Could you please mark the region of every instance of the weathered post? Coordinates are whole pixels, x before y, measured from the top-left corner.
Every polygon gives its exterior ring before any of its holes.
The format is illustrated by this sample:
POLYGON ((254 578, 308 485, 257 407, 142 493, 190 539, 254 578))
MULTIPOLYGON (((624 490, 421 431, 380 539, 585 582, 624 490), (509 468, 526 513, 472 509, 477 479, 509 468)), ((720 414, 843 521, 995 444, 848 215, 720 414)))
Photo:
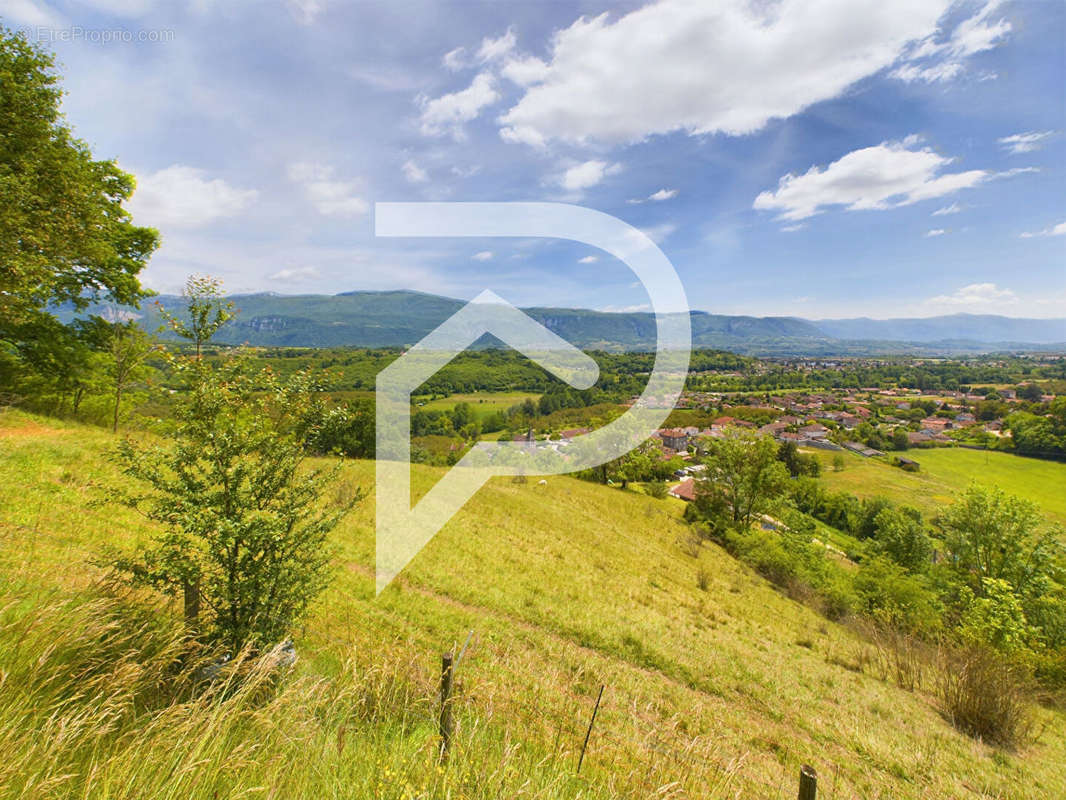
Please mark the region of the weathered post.
POLYGON ((447 652, 442 655, 440 690, 441 706, 439 720, 439 730, 441 739, 440 750, 440 762, 446 761, 453 731, 451 695, 453 686, 453 656, 451 652, 447 652))
POLYGON ((799 787, 798 800, 816 800, 817 782, 817 778, 815 769, 809 765, 802 765, 800 772, 800 783, 799 787))
POLYGON ((601 685, 594 708, 582 747, 576 771, 579 773, 581 768, 592 730, 598 711, 605 686, 601 685))

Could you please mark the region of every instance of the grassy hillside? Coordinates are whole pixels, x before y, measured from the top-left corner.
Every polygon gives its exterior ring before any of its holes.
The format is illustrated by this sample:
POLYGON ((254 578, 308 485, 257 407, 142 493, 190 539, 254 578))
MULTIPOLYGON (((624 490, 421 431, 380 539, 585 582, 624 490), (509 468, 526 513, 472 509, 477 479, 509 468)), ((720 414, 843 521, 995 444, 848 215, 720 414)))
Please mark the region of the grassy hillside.
MULTIPOLYGON (((1066 720, 1043 710, 1044 734, 1024 754, 1001 753, 960 735, 936 713, 930 698, 902 691, 861 670, 861 643, 849 632, 791 601, 715 547, 704 546, 696 559, 686 553, 680 504, 560 477, 544 485, 499 480, 482 489, 378 599, 373 598, 373 501, 368 500, 336 530, 337 578, 299 637, 296 675, 280 695, 268 701, 249 690, 199 700, 171 699, 155 687, 168 680, 166 631, 130 622, 149 599, 105 592, 89 562, 106 543, 127 547, 147 532, 133 511, 94 503, 122 479, 105 457, 114 440, 100 431, 12 412, 0 415, 0 743, 0 797, 315 797, 444 798, 791 797, 800 763, 812 763, 821 773, 821 796, 875 798, 1060 797, 1066 795, 1066 720), (462 643, 471 629, 475 638, 459 670, 458 741, 446 768, 434 765, 434 692, 441 651, 462 643), (576 757, 599 686, 607 686, 582 773, 574 775, 576 757)), ((372 483, 372 463, 348 463, 337 496, 372 483)), ((441 471, 415 467, 415 489, 427 489, 441 471)))
POLYGON ((1008 493, 1034 501, 1050 522, 1066 525, 1066 464, 1018 456, 1008 453, 957 448, 914 449, 904 455, 920 463, 919 473, 906 472, 881 459, 867 459, 852 453, 844 453, 846 468, 836 473, 832 467, 833 454, 823 450, 815 451, 823 462, 822 480, 832 489, 848 491, 862 497, 881 495, 901 503, 915 506, 932 516, 973 481, 988 486, 998 486, 1008 493))

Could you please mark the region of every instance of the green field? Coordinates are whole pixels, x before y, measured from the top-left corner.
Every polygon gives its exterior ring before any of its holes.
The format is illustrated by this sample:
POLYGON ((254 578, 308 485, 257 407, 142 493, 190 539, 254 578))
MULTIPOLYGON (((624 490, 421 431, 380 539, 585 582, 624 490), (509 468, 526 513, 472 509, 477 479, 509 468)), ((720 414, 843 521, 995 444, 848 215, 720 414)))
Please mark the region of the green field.
POLYGON ((909 473, 891 465, 886 459, 868 459, 850 452, 843 453, 846 466, 842 472, 833 471, 833 453, 823 450, 813 450, 823 463, 822 479, 830 488, 847 491, 862 497, 881 495, 897 502, 917 507, 932 516, 974 481, 985 486, 997 486, 1008 493, 1032 500, 1050 521, 1066 526, 1066 464, 1018 456, 1008 453, 960 448, 936 448, 932 449, 912 449, 903 455, 920 463, 919 473, 909 473))
POLYGON ((482 418, 496 412, 505 412, 514 405, 522 403, 528 398, 536 402, 540 397, 539 393, 527 392, 477 392, 462 394, 454 394, 447 397, 428 401, 417 407, 427 410, 450 410, 457 404, 463 402, 470 404, 472 411, 476 417, 482 418))
MULTIPOLYGON (((277 698, 259 702, 245 695, 161 706, 153 693, 127 693, 126 685, 153 686, 166 661, 141 644, 150 629, 108 622, 107 608, 139 609, 147 597, 109 596, 90 562, 105 544, 126 547, 146 535, 145 523, 128 509, 95 503, 123 480, 106 456, 115 439, 98 430, 12 412, 0 415, 0 694, 0 797, 111 798, 145 796, 149 788, 166 787, 166 797, 387 798, 753 798, 794 796, 799 765, 812 763, 822 776, 820 796, 846 798, 1045 798, 1066 796, 1066 718, 1042 709, 1043 736, 1022 754, 1001 753, 957 733, 923 694, 905 692, 856 666, 862 644, 849 630, 788 599, 716 547, 704 545, 695 559, 678 544, 689 532, 679 519, 683 504, 562 477, 522 483, 496 479, 479 492, 379 598, 373 597, 373 498, 365 502, 335 531, 337 578, 297 638, 297 673, 277 698), (471 630, 475 637, 459 672, 456 746, 446 768, 435 766, 436 685, 441 652, 462 644, 471 630), (573 768, 600 685, 604 698, 580 776, 573 768), (708 575, 706 592, 696 586, 700 569, 708 575)), ((371 462, 347 464, 336 496, 372 485, 371 462)), ((442 470, 414 466, 415 491, 425 491, 442 470)), ((861 471, 851 463, 842 480, 861 471)))

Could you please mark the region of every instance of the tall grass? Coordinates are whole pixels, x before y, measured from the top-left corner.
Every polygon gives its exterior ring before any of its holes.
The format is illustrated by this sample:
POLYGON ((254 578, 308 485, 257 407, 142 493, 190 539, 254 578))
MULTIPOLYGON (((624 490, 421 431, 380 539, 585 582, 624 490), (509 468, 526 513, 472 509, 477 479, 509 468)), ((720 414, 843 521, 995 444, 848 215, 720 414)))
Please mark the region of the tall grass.
POLYGON ((400 655, 372 666, 354 654, 335 675, 279 674, 275 659, 238 657, 213 685, 195 684, 196 668, 216 654, 191 654, 179 631, 153 621, 155 617, 129 597, 20 597, 5 594, 0 613, 0 797, 5 798, 278 798, 558 798, 607 796, 537 750, 507 740, 498 729, 473 716, 462 722, 456 742, 456 755, 444 768, 437 763, 432 689, 400 655))

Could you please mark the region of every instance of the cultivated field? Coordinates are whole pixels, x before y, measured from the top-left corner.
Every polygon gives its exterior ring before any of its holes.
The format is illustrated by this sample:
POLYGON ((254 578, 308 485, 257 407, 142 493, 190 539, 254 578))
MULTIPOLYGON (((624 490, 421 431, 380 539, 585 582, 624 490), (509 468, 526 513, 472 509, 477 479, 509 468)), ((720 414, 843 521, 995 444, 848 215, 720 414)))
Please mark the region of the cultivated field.
MULTIPOLYGON (((149 597, 107 592, 90 562, 106 544, 127 547, 147 533, 136 513, 96 502, 122 480, 105 456, 115 439, 97 430, 12 412, 0 416, 0 752, 0 797, 138 797, 264 797, 441 798, 792 797, 800 763, 812 763, 821 775, 819 796, 834 798, 1046 798, 1066 796, 1066 721, 1060 713, 1039 712, 1047 726, 1038 742, 1023 753, 1002 753, 963 736, 938 715, 929 697, 904 691, 861 669, 859 639, 789 599, 712 545, 686 555, 680 504, 562 477, 519 483, 499 479, 483 489, 381 596, 373 598, 373 503, 370 497, 335 531, 338 575, 296 643, 301 660, 280 696, 248 689, 194 701, 159 689, 173 679, 167 629, 127 622, 149 597), (462 645, 471 629, 475 634, 458 672, 458 737, 447 767, 435 765, 435 691, 441 651, 462 645), (581 774, 574 775, 577 756, 600 685, 606 687, 581 774), (708 588, 696 586, 702 568, 708 588)), ((336 496, 372 485, 372 463, 347 464, 336 496)), ((415 466, 416 485, 423 492, 442 472, 415 466)), ((865 468, 850 460, 842 480, 865 468)))

